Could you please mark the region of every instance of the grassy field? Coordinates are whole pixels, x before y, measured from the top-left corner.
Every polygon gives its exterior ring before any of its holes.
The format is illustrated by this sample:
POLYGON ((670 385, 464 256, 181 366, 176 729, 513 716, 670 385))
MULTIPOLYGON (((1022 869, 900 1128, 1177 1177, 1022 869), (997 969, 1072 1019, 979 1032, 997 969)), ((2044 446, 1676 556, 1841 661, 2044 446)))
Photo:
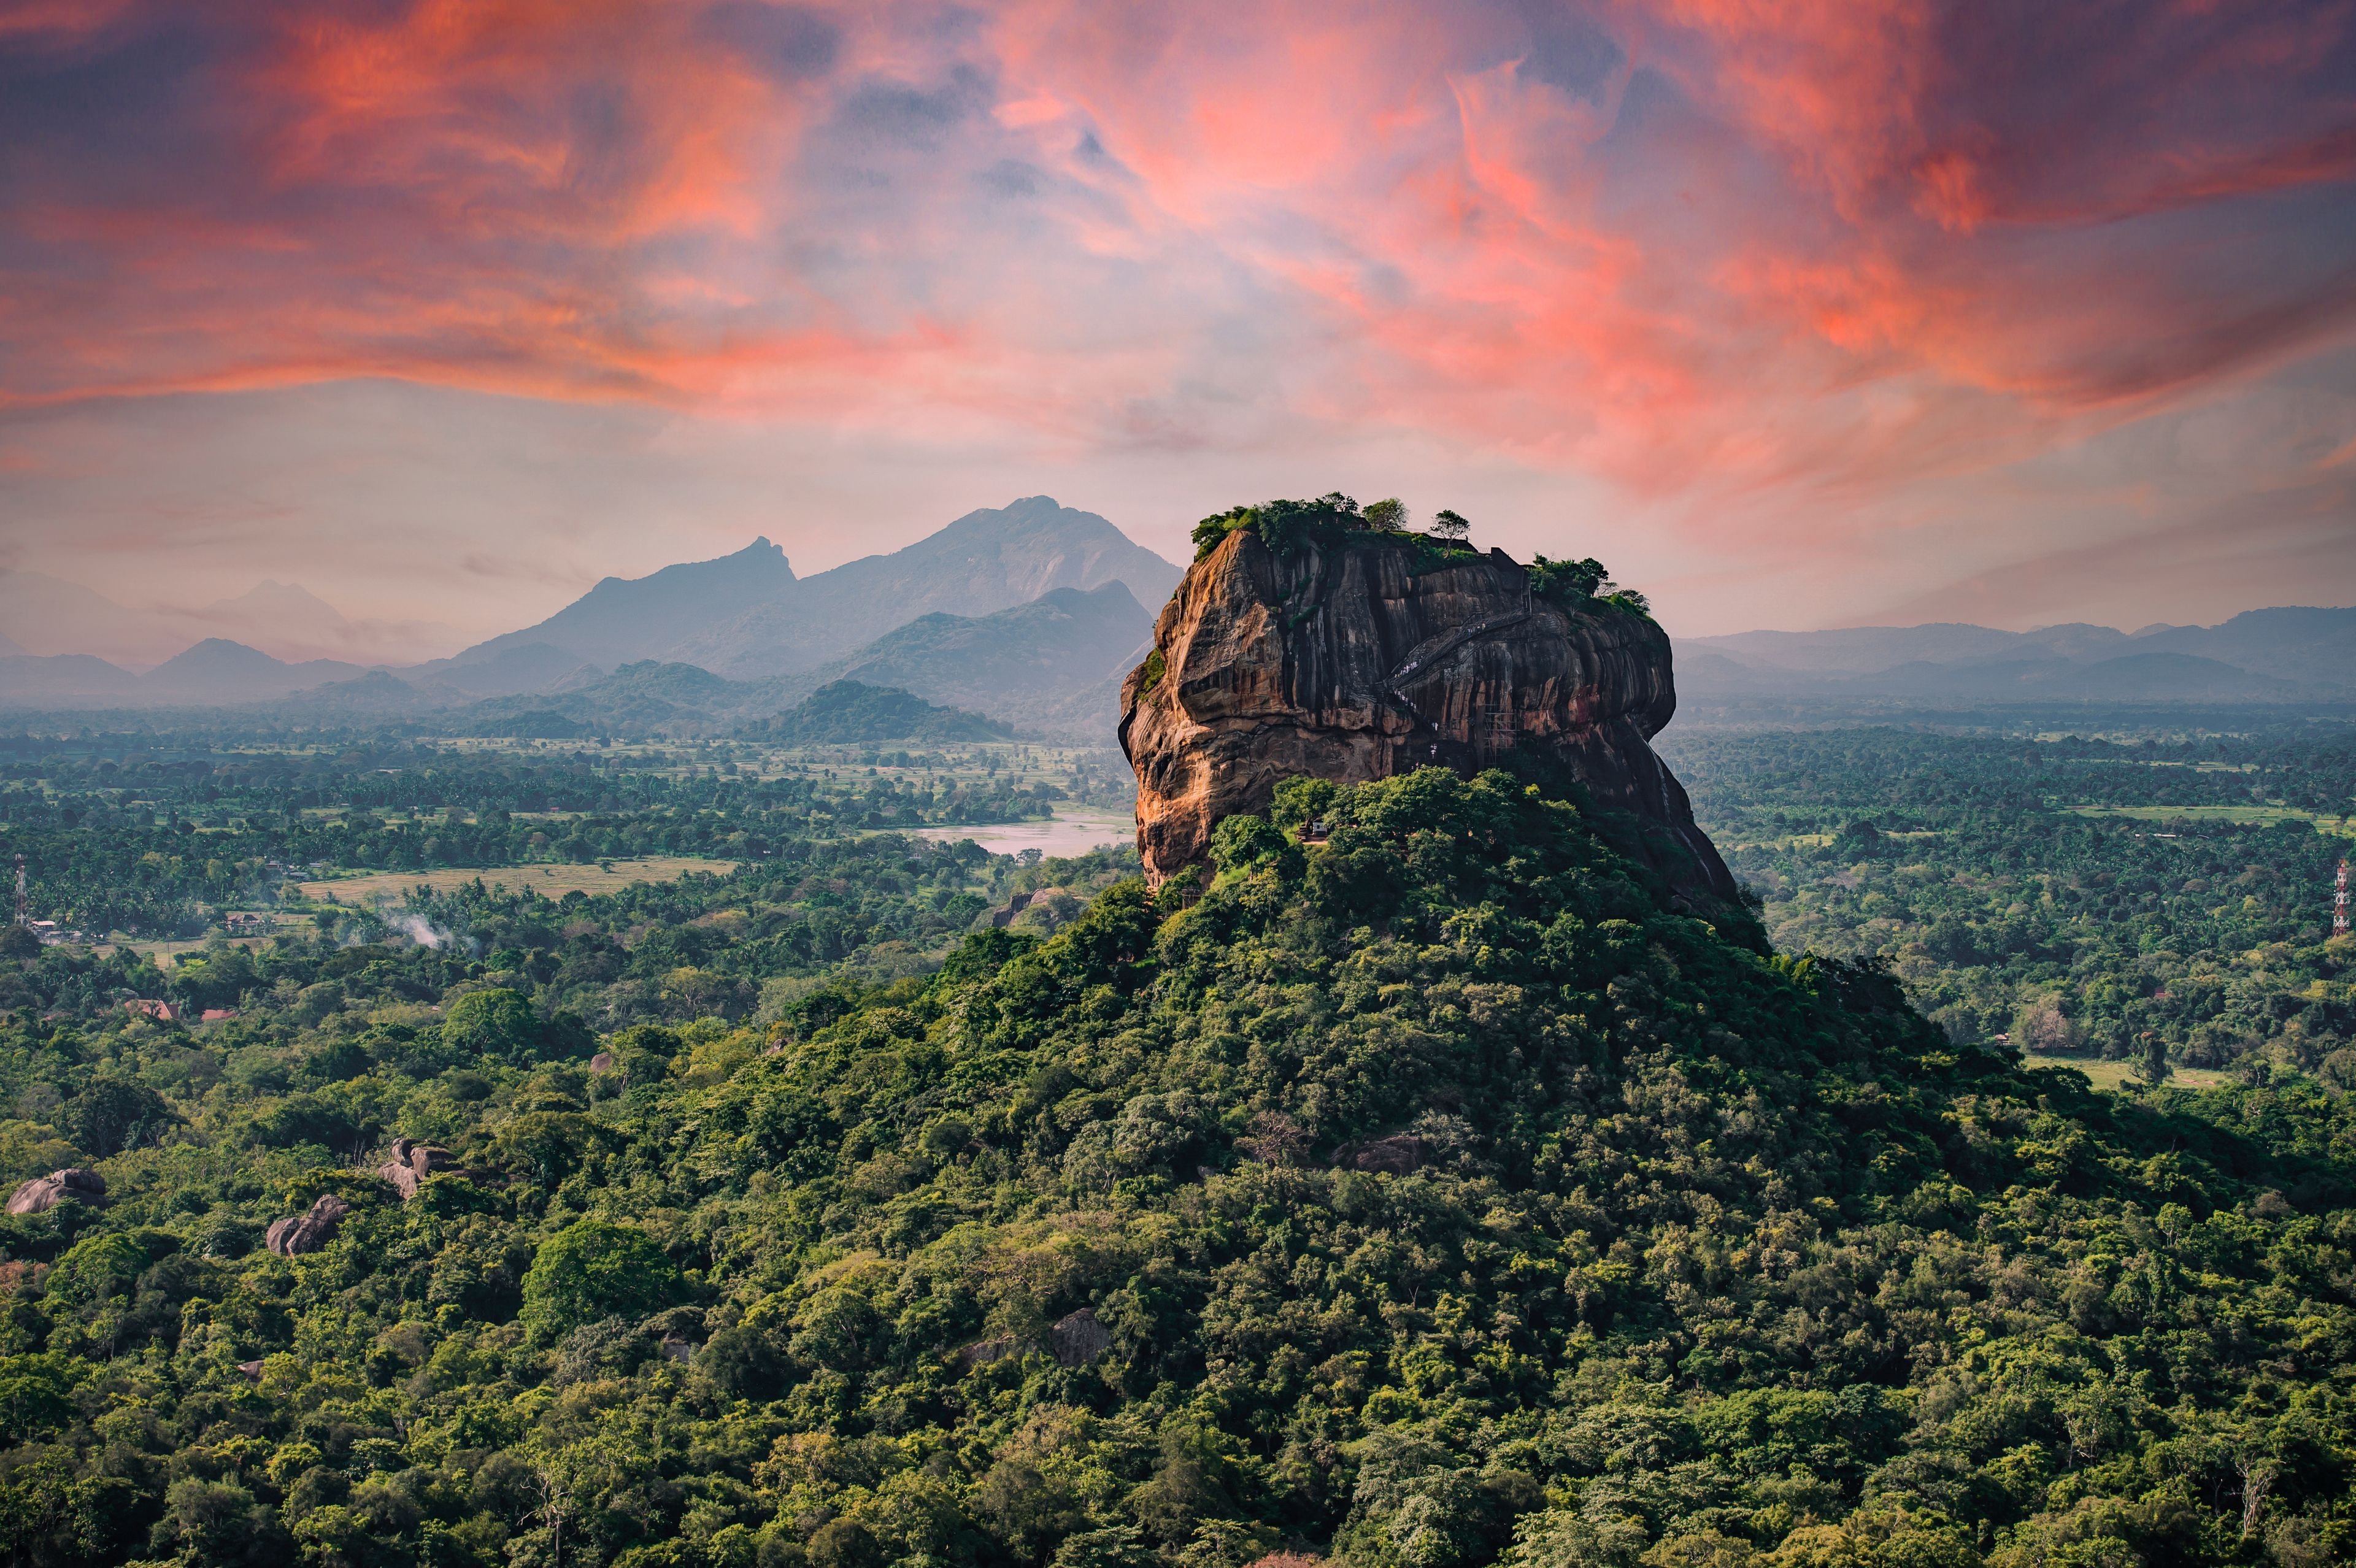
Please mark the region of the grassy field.
MULTIPOLYGON (((202 952, 211 938, 191 940, 120 942, 112 945, 146 955, 168 969, 185 955, 202 952)), ((281 913, 273 916, 275 923, 271 934, 230 938, 230 944, 257 952, 280 936, 307 938, 314 933, 314 923, 310 916, 281 913)))
MULTIPOLYGON (((2028 1066, 2038 1068, 2070 1068, 2083 1073, 2095 1087, 2116 1092, 2126 1086, 2132 1075, 2130 1062, 2083 1057, 2057 1057, 2030 1054, 2024 1059, 2028 1066)), ((2226 1075, 2219 1072, 2179 1066, 2169 1081, 2169 1086, 2197 1090, 2219 1086, 2226 1082, 2226 1075)))
POLYGON ((2356 816, 2335 816, 2286 806, 2263 805, 2155 806, 2116 806, 2091 805, 2065 807, 2073 815, 2096 817, 2120 817, 2153 822, 2180 821, 2270 826, 2286 821, 2309 821, 2322 833, 2356 837, 2356 816))
POLYGON ((610 870, 596 864, 541 864, 498 868, 452 868, 370 873, 302 882, 299 889, 305 898, 358 908, 401 901, 421 883, 443 892, 479 879, 487 884, 520 891, 526 888, 552 899, 576 890, 592 895, 612 892, 635 882, 661 882, 696 872, 725 875, 736 869, 736 861, 678 857, 647 857, 609 861, 610 870))

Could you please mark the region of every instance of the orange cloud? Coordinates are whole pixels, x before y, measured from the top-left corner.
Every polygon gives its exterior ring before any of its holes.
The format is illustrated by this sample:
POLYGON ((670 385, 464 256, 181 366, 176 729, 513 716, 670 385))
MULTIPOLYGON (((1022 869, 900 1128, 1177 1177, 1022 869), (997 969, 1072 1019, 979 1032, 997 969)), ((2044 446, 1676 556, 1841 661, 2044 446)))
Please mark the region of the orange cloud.
POLYGON ((1700 491, 1848 493, 2013 462, 2347 338, 2356 269, 2343 212, 2356 165, 2356 0, 2034 8, 1933 0, 1611 0, 1590 8, 1462 0, 1434 5, 1281 0, 1249 8, 1013 0, 960 14, 898 0, 858 6, 616 0, 426 0, 356 14, 287 4, 215 17, 151 0, 91 7, 0 0, 0 40, 17 39, 7 243, 0 254, 0 409, 379 376, 560 401, 635 400, 713 415, 969 434, 994 427, 1069 449, 1266 444, 1299 429, 1392 427, 1663 496, 1700 491), (42 96, 48 80, 113 70, 148 117, 137 143, 114 141, 87 95, 42 96), (144 42, 197 36, 166 68, 144 42))

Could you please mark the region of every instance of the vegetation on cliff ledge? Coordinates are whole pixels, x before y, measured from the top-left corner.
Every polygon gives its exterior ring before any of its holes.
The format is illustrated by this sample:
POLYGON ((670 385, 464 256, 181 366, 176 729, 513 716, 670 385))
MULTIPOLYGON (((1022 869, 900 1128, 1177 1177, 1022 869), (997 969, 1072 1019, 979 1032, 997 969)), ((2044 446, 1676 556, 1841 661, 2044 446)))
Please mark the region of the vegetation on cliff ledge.
MULTIPOLYGON (((1355 1568, 2098 1564, 2348 1561, 2356 1438, 2356 1124, 2347 1101, 2305 1082, 2125 1100, 1947 1041, 1874 968, 1769 955, 1679 914, 1569 806, 1509 777, 1426 772, 1351 789, 1305 783, 1216 830, 1216 878, 1184 907, 1121 883, 1048 941, 985 931, 932 976, 809 992, 772 1029, 640 1027, 606 1038, 601 1072, 524 1041, 421 1078, 372 1067, 337 1088, 453 1154, 412 1202, 326 1154, 269 1143, 270 1093, 104 1163, 115 1202, 9 1220, 0 1537, 17 1562, 187 1561, 1236 1568, 1279 1548, 1331 1553, 1355 1568), (294 1213, 332 1190, 354 1210, 324 1250, 287 1259, 249 1250, 256 1213, 294 1213)), ((11 1092, 74 1072, 72 1039, 23 1034, 11 1092)))
MULTIPOLYGON (((1336 491, 1312 500, 1279 499, 1254 506, 1237 506, 1199 520, 1191 533, 1197 561, 1206 558, 1230 533, 1254 532, 1270 550, 1283 556, 1311 546, 1336 549, 1376 542, 1406 547, 1416 553, 1418 571, 1434 570, 1479 555, 1469 540, 1469 523, 1456 512, 1442 509, 1426 532, 1408 528, 1408 511, 1397 498, 1361 504, 1336 491)), ((1576 608, 1601 607, 1649 617, 1650 603, 1644 594, 1613 582, 1607 569, 1591 558, 1572 561, 1552 561, 1541 554, 1526 571, 1537 595, 1576 608)))

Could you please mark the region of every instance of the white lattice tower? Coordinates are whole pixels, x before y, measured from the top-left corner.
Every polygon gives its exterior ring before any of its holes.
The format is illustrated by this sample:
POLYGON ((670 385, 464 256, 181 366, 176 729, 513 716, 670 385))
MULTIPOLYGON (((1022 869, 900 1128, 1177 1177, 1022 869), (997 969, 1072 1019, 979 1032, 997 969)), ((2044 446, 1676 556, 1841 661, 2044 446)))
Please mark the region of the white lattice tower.
POLYGON ((28 914, 26 864, 24 856, 20 853, 15 857, 15 882, 14 920, 19 927, 28 924, 28 914))
POLYGON ((2339 865, 2336 882, 2332 933, 2336 936, 2346 936, 2350 931, 2350 912, 2349 866, 2348 861, 2344 857, 2339 865))

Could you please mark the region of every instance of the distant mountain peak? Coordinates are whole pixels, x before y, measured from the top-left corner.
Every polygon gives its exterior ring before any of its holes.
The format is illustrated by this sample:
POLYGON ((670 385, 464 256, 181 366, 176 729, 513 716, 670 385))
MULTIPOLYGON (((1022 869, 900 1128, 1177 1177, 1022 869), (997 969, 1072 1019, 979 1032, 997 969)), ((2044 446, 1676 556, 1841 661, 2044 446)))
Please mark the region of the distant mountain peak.
POLYGON ((150 676, 200 667, 220 668, 235 667, 282 667, 282 662, 250 645, 222 636, 209 636, 202 639, 156 667, 150 676))

